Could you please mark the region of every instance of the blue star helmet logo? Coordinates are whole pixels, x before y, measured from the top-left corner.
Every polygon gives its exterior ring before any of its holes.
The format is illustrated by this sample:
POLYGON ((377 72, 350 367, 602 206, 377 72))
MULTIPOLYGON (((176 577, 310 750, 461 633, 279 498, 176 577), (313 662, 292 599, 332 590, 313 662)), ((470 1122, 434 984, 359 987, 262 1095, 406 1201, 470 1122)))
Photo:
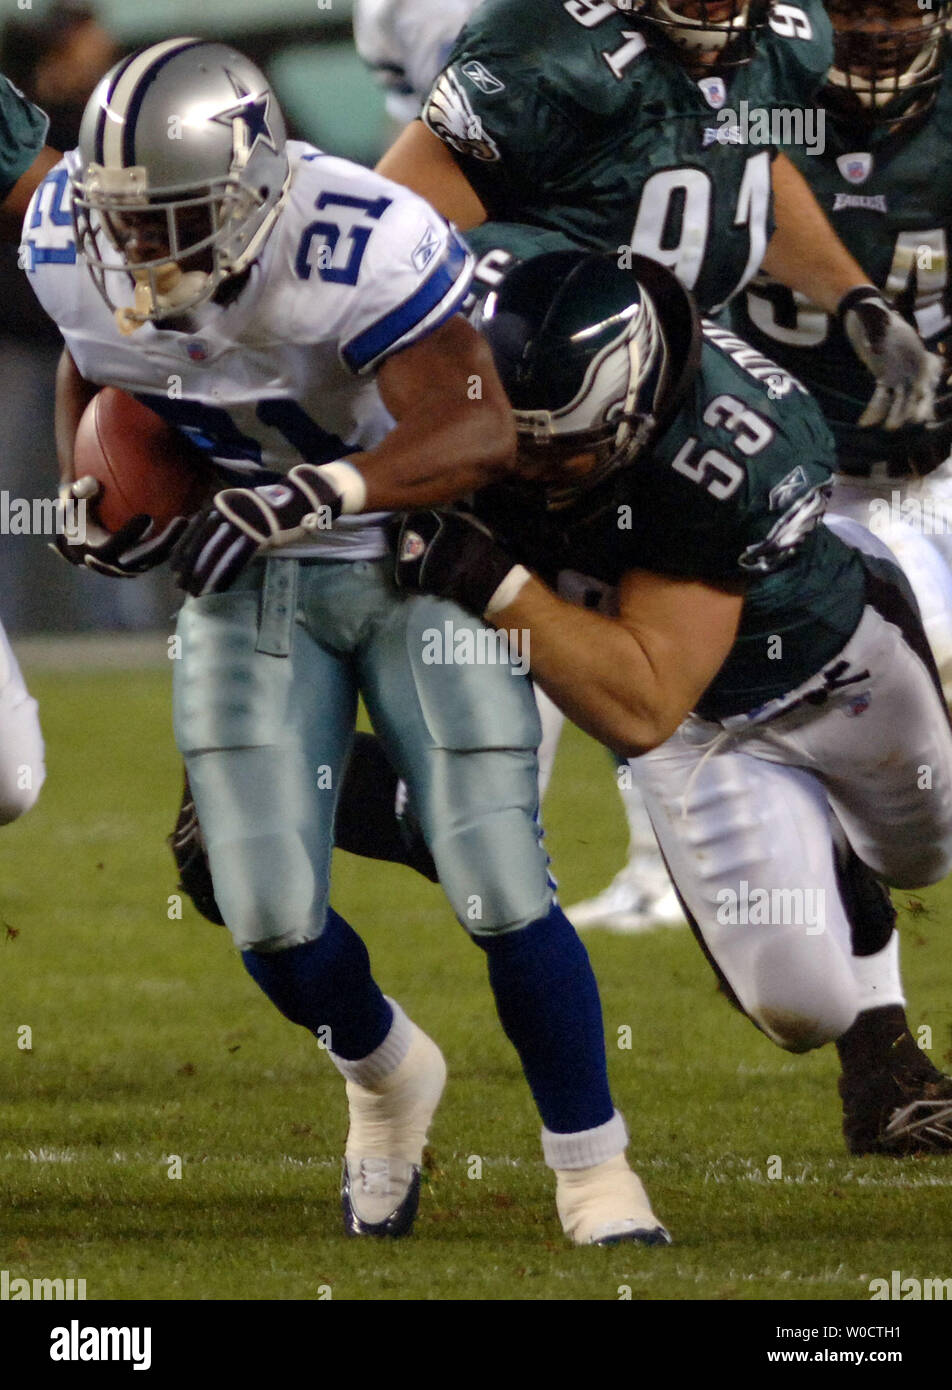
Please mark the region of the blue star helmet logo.
POLYGON ((225 69, 237 99, 234 105, 209 118, 219 124, 230 124, 232 128, 235 159, 239 167, 243 167, 252 153, 259 138, 276 154, 278 149, 268 118, 271 99, 271 92, 266 90, 255 98, 245 84, 230 71, 225 69))

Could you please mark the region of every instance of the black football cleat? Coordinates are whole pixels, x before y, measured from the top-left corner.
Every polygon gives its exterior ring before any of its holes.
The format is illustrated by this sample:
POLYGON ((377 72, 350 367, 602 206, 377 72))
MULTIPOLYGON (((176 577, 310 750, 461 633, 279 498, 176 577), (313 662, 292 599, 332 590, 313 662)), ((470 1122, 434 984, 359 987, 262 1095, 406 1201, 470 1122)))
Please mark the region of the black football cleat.
POLYGON ((839 1089, 843 1104, 843 1129, 848 1151, 853 1155, 874 1154, 900 1156, 952 1152, 952 1079, 937 1070, 907 1031, 893 1045, 889 1067, 866 1074, 840 1078, 839 1089))

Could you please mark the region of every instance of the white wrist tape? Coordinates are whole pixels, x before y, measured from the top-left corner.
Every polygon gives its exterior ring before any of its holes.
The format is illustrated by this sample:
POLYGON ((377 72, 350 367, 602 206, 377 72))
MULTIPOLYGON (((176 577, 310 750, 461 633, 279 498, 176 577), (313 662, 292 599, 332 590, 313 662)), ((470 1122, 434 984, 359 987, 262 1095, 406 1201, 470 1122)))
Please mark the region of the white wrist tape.
POLYGON ((530 572, 520 564, 516 564, 508 572, 496 589, 490 599, 484 612, 484 617, 490 617, 497 612, 505 608, 514 601, 531 577, 530 572))
POLYGON ((315 470, 339 493, 341 500, 341 514, 346 515, 362 512, 366 502, 367 490, 365 481, 358 469, 351 463, 343 461, 335 461, 320 466, 315 470))

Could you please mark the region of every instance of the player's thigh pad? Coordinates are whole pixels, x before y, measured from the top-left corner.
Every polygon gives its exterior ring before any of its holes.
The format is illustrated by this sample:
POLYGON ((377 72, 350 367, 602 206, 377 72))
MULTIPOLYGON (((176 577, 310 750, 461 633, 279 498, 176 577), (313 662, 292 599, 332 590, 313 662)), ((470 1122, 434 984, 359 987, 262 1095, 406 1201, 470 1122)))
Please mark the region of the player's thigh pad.
POLYGON ((926 663, 908 643, 898 622, 904 620, 898 609, 895 622, 868 605, 859 626, 841 654, 853 672, 868 674, 840 697, 816 709, 803 709, 754 728, 744 746, 756 756, 814 769, 856 854, 892 887, 913 888, 936 882, 952 870, 952 736, 947 713, 926 663))
POLYGON ((34 806, 45 778, 44 746, 39 721, 37 703, 29 694, 17 661, 4 630, 0 625, 0 824, 7 824, 34 806))
POLYGON ((536 752, 540 737, 539 719, 529 680, 516 662, 510 665, 480 622, 449 602, 426 596, 403 598, 388 596, 371 639, 360 647, 361 687, 373 724, 404 780, 444 888, 460 922, 475 935, 521 927, 547 914, 554 891, 538 822, 538 778, 536 752))
POLYGON ((929 496, 930 477, 909 482, 900 492, 898 486, 872 489, 838 484, 833 495, 836 514, 827 516, 827 524, 849 543, 871 554, 883 553, 881 548, 900 565, 913 591, 948 703, 952 698, 952 538, 940 530, 952 524, 952 485, 947 478, 942 481, 943 498, 929 496), (875 535, 864 529, 875 525, 875 535))
POLYGON ((348 656, 317 643, 301 626, 301 612, 289 631, 290 651, 283 656, 259 650, 261 566, 256 566, 226 593, 187 601, 180 613, 181 660, 176 663, 174 686, 175 733, 184 757, 208 850, 216 898, 238 948, 276 951, 298 945, 321 934, 326 914, 334 813, 342 769, 349 751, 356 708, 356 687, 348 656))
POLYGON ((781 1047, 802 1052, 840 1036, 853 1022, 859 1005, 850 962, 850 928, 837 885, 826 795, 820 781, 803 770, 766 763, 745 753, 722 750, 704 759, 720 726, 691 718, 665 744, 631 763, 671 872, 709 950, 748 1015, 781 1047))

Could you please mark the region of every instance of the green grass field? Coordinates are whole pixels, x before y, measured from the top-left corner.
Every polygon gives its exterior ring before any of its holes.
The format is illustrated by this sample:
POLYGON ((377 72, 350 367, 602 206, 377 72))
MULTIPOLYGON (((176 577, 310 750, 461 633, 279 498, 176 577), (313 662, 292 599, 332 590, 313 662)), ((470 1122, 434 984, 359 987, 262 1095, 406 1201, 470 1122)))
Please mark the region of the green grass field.
MULTIPOLYGON (((341 1234, 337 1190, 346 1119, 343 1085, 310 1036, 282 1020, 244 973, 226 935, 186 908, 180 920, 168 914, 175 873, 164 842, 177 805, 180 769, 171 738, 167 671, 39 672, 31 674, 47 737, 49 777, 39 806, 0 835, 2 1004, 0 1008, 0 1172, 5 1210, 0 1226, 0 1266, 16 1277, 84 1277, 89 1299, 573 1300, 662 1299, 867 1299, 870 1280, 897 1270, 919 1278, 952 1276, 952 1158, 852 1160, 841 1143, 833 1050, 795 1058, 776 1049, 725 1004, 688 931, 665 931, 634 939, 589 933, 586 937, 602 990, 615 1098, 630 1122, 634 1161, 676 1242, 670 1249, 575 1250, 564 1244, 540 1150, 537 1120, 515 1058, 495 1020, 482 954, 469 944, 437 890, 407 871, 338 855, 335 903, 368 940, 378 980, 443 1045, 451 1080, 432 1131, 432 1158, 414 1236, 401 1243, 350 1242, 341 1234)), ((606 754, 574 730, 566 736, 546 811, 550 847, 566 903, 600 888, 622 861, 625 835, 606 754)), ((947 939, 952 900, 947 886, 912 899, 903 894, 901 916, 911 1021, 931 1026, 936 1063, 952 1063, 952 960, 947 939)))

